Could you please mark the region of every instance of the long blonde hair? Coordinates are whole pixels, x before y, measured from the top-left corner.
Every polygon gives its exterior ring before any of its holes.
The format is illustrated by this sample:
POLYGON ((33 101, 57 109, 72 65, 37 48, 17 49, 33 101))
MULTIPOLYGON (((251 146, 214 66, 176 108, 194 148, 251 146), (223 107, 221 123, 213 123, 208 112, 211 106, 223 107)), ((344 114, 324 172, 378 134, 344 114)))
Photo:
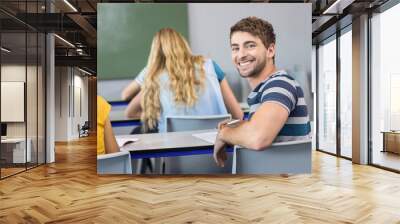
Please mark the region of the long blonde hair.
POLYGON ((204 82, 205 72, 203 67, 204 61, 204 57, 193 55, 187 42, 181 34, 170 28, 163 28, 156 33, 153 39, 147 65, 147 72, 144 83, 143 92, 143 96, 141 100, 141 104, 143 111, 141 115, 141 120, 145 131, 155 128, 160 118, 161 109, 159 76, 163 71, 167 72, 169 77, 170 89, 174 94, 174 103, 192 106, 197 102, 197 89, 204 86, 204 82), (200 69, 200 74, 199 78, 196 77, 196 69, 200 69))

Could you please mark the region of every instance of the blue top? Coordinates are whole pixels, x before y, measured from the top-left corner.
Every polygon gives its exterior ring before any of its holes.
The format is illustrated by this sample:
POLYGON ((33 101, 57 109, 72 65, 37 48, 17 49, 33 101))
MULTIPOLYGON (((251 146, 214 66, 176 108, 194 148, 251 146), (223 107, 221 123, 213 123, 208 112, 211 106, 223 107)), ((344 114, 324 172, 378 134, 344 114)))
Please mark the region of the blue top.
POLYGON ((247 100, 250 107, 249 118, 250 119, 260 105, 266 102, 274 102, 284 107, 288 111, 289 115, 288 119, 274 141, 276 142, 300 140, 309 139, 311 130, 308 113, 303 91, 301 87, 294 78, 289 75, 284 71, 277 71, 259 84, 249 95, 247 100))
POLYGON ((212 60, 212 61, 214 68, 215 72, 217 76, 218 81, 221 82, 224 78, 225 74, 224 73, 217 63, 216 62, 212 60))
MULTIPOLYGON (((211 115, 217 115, 228 114, 224 103, 216 70, 215 63, 211 59, 207 59, 204 64, 205 76, 203 89, 197 88, 197 94, 198 98, 196 103, 192 106, 189 106, 175 103, 174 98, 174 92, 170 91, 169 80, 169 76, 166 71, 162 72, 159 77, 160 89, 161 112, 158 126, 159 132, 166 132, 166 116, 191 115, 200 115, 204 116, 211 115)), ((144 83, 146 69, 143 69, 142 71, 135 80, 141 85, 144 83)), ((218 66, 218 69, 223 73, 222 71, 218 66)), ((196 73, 198 76, 198 68, 196 73)))

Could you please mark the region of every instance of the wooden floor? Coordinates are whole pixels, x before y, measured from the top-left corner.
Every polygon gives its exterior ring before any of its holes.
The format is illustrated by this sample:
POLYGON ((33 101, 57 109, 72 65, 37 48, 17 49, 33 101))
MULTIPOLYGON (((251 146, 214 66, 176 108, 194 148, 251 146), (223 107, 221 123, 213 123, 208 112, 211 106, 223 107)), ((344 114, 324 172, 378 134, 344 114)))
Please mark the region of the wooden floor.
POLYGON ((386 223, 400 223, 400 175, 369 166, 352 165, 350 161, 336 158, 319 152, 313 153, 313 173, 309 175, 281 176, 190 176, 151 177, 119 176, 96 176, 96 142, 94 136, 66 144, 57 144, 56 153, 56 163, 36 168, 0 181, 0 223, 178 223, 386 223))
POLYGON ((1 178, 2 178, 18 173, 26 170, 25 166, 24 168, 0 168, 1 170, 1 178))
POLYGON ((5 178, 12 175, 25 171, 28 169, 32 169, 38 166, 36 165, 38 164, 30 164, 28 163, 26 168, 24 164, 18 164, 18 167, 14 167, 0 168, 1 170, 1 178, 5 178))
POLYGON ((382 152, 377 150, 377 151, 374 152, 373 157, 373 163, 379 165, 386 167, 388 167, 396 170, 400 170, 400 154, 398 154, 390 152, 382 152))

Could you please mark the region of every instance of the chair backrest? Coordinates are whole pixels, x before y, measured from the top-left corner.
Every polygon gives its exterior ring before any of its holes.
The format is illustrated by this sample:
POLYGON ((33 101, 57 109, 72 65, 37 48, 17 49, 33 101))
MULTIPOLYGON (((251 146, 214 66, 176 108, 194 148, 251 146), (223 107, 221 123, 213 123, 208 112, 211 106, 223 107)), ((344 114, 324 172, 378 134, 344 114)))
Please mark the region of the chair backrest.
POLYGON ((167 116, 166 119, 166 126, 167 132, 185 131, 196 130, 212 129, 217 127, 218 123, 220 122, 231 118, 231 114, 226 114, 225 115, 221 115, 199 116, 167 116))
POLYGON ((126 151, 123 151, 119 152, 107 154, 97 156, 97 173, 100 174, 132 174, 132 166, 131 162, 130 153, 126 151))
POLYGON ((85 122, 82 127, 82 129, 84 129, 85 130, 90 128, 90 124, 89 121, 85 121, 85 122))
POLYGON ((272 144, 270 147, 262 151, 257 151, 248 149, 238 148, 236 150, 236 174, 270 174, 303 173, 311 173, 311 140, 303 140, 301 141, 296 141, 277 143, 272 144))

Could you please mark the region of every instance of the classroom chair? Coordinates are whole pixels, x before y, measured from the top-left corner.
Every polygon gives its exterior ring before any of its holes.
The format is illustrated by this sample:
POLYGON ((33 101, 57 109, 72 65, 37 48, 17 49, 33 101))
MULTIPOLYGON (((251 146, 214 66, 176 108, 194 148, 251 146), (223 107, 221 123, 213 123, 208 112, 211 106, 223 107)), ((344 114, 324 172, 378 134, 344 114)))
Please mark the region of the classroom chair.
MULTIPOLYGON (((168 157, 164 158, 165 165, 162 170, 163 170, 165 174, 210 174, 227 173, 231 173, 232 169, 232 165, 233 157, 232 153, 228 153, 228 159, 225 164, 225 168, 218 167, 214 161, 212 154, 190 155, 186 156, 168 157)), ((232 118, 230 114, 225 115, 199 116, 170 116, 166 118, 166 126, 167 132, 186 131, 194 130, 215 129, 219 122, 232 118)))
POLYGON ((97 156, 97 173, 100 174, 132 174, 132 166, 130 154, 128 151, 121 151, 119 152, 107 154, 97 156))
POLYGON ((230 114, 226 114, 224 115, 220 115, 198 116, 170 116, 166 117, 166 126, 167 132, 185 131, 198 130, 211 129, 215 129, 217 126, 219 122, 229 119, 231 119, 231 115, 230 114))
POLYGON ((312 144, 311 139, 309 140, 294 141, 274 143, 269 147, 262 151, 258 151, 241 148, 236 148, 233 169, 233 173, 240 174, 292 174, 311 173, 311 158, 312 144))

